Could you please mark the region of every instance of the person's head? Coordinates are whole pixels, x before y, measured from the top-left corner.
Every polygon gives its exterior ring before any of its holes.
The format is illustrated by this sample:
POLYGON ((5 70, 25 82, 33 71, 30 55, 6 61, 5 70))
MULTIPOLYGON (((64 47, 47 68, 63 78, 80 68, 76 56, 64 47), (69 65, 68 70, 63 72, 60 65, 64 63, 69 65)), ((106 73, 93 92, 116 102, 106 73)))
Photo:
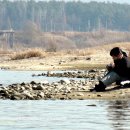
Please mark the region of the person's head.
POLYGON ((118 47, 114 47, 110 52, 110 54, 114 60, 121 59, 123 57, 122 50, 118 47))

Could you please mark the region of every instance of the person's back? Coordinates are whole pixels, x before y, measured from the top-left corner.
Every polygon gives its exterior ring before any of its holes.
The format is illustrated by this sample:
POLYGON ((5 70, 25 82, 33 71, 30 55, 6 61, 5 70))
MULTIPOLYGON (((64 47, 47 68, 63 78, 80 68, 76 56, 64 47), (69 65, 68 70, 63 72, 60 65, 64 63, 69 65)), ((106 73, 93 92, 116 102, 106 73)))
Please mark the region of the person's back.
POLYGON ((130 70, 130 63, 129 65, 130 61, 126 53, 127 52, 122 51, 119 47, 116 47, 114 48, 110 51, 111 58, 112 57, 114 62, 114 66, 113 71, 116 72, 119 76, 124 77, 130 77, 130 74, 128 73, 130 70))

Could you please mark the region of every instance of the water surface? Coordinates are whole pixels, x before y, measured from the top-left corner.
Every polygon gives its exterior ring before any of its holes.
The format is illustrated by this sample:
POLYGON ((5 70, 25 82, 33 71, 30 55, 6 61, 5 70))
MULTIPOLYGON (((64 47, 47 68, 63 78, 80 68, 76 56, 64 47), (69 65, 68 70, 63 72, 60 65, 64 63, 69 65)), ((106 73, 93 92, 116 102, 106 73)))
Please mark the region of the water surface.
MULTIPOLYGON (((4 70, 0 70, 0 84, 4 84, 2 85, 6 86, 10 84, 18 83, 22 83, 23 82, 28 83, 32 81, 41 82, 46 80, 50 83, 56 81, 58 81, 65 78, 66 77, 60 77, 62 78, 57 77, 53 77, 39 76, 33 76, 35 77, 31 76, 34 74, 38 75, 37 74, 47 73, 47 71, 16 71, 4 70)), ((76 78, 68 78, 71 79, 80 80, 84 80, 86 79, 76 78)), ((57 73, 61 72, 61 73, 65 71, 51 71, 54 72, 59 72, 57 73)))
MULTIPOLYGON (((92 100, 39 100, 33 101, 29 100, 19 101, 4 100, 0 100, 0 130, 130 130, 130 101, 124 100, 118 101, 92 100)), ((14 83, 28 82, 33 81, 43 81, 41 80, 55 81, 61 79, 61 78, 48 77, 42 76, 36 77, 32 77, 32 74, 37 74, 45 72, 46 71, 4 71, 0 70, 0 83, 6 85, 14 83)))
POLYGON ((59 100, 47 100, 29 101, 31 100, 20 101, 0 100, 0 130, 130 130, 130 101, 110 101, 100 100, 102 101, 94 100, 67 100, 63 101, 59 100))

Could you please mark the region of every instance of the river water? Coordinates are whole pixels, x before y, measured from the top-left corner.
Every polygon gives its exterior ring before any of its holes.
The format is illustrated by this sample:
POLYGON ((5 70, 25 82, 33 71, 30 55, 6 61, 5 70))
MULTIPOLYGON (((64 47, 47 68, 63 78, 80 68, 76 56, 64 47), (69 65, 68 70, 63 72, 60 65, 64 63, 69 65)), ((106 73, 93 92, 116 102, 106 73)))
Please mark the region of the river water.
MULTIPOLYGON (((32 100, 34 101, 28 100, 15 101, 7 100, 0 100, 0 130, 130 130, 130 101, 126 100, 32 100)), ((0 80, 2 84, 6 85, 14 83, 29 82, 33 80, 36 81, 46 80, 51 81, 59 80, 59 78, 36 77, 32 77, 32 74, 37 74, 42 73, 41 71, 37 71, 33 72, 29 71, 0 71, 0 80)))
POLYGON ((125 100, 119 101, 110 101, 100 100, 102 101, 94 100, 42 100, 32 101, 28 100, 22 101, 0 100, 0 130, 130 130, 130 102, 125 100))
MULTIPOLYGON (((32 81, 40 82, 45 81, 51 82, 50 83, 54 81, 58 81, 62 79, 64 79, 64 77, 59 78, 55 77, 38 76, 36 76, 32 77, 34 76, 32 76, 33 74, 38 75, 38 74, 47 73, 47 71, 11 71, 5 70, 7 71, 1 70, 0 71, 0 84, 3 84, 3 86, 6 86, 10 84, 21 83, 23 82, 28 83, 32 81)), ((86 79, 77 78, 79 79, 75 78, 68 78, 71 79, 80 80, 84 80, 86 79)), ((56 72, 61 73, 65 71, 51 71, 55 73, 56 72)))
POLYGON ((39 82, 41 81, 48 80, 49 82, 59 80, 59 78, 50 77, 48 78, 44 76, 34 76, 34 77, 31 75, 36 74, 47 73, 46 71, 6 71, 0 70, 0 84, 7 85, 16 83, 20 83, 25 82, 25 83, 33 81, 39 82))

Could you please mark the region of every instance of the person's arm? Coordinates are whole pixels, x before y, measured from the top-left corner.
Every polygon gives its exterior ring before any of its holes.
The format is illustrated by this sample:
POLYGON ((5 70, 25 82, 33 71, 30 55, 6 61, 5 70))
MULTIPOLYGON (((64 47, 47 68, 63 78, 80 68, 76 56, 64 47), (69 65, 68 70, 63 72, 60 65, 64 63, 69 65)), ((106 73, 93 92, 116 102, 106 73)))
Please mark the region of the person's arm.
POLYGON ((106 66, 106 67, 108 71, 111 71, 115 66, 115 64, 113 63, 111 63, 106 66))

